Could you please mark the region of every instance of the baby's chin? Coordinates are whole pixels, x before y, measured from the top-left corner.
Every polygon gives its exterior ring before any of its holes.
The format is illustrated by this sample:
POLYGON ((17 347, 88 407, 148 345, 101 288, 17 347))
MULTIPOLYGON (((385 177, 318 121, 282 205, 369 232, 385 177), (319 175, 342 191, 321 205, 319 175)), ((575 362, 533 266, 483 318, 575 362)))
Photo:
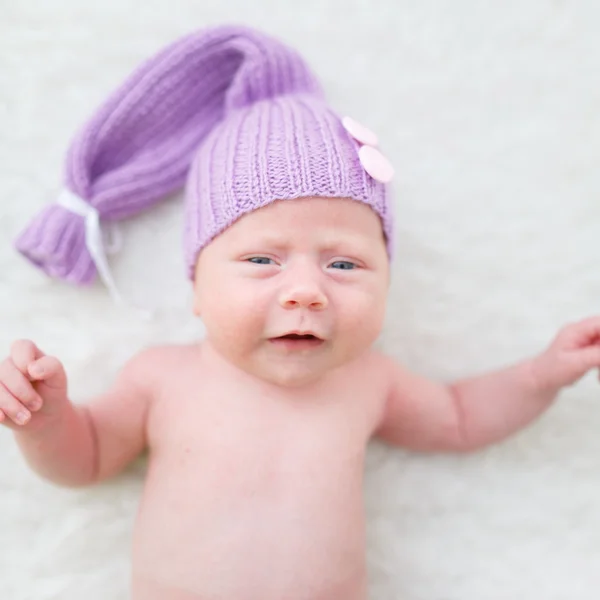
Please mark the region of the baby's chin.
POLYGON ((315 385, 326 376, 331 369, 323 358, 316 360, 302 360, 296 357, 287 357, 277 360, 265 360, 263 356, 261 359, 251 361, 243 367, 246 372, 253 377, 265 383, 278 387, 292 390, 315 385))
POLYGON ((253 374, 264 382, 278 387, 291 390, 296 390, 317 384, 324 379, 322 378, 327 374, 328 370, 321 372, 317 372, 314 370, 309 371, 293 370, 292 369, 275 371, 273 368, 266 372, 260 372, 253 374))
POLYGON ((259 352, 244 365, 244 369, 249 374, 265 383, 281 388, 292 390, 313 386, 324 380, 334 369, 332 357, 325 353, 315 352, 312 356, 310 352, 304 355, 281 355, 270 353, 263 353, 259 352))
POLYGON ((326 381, 341 368, 356 359, 363 351, 358 348, 350 348, 346 344, 346 352, 340 352, 338 343, 328 340, 318 347, 305 349, 298 351, 273 346, 269 340, 260 340, 255 345, 251 345, 242 352, 239 346, 233 348, 228 344, 220 344, 219 354, 233 367, 258 383, 297 392, 303 389, 313 388, 326 381))
POLYGON ((252 366, 251 372, 253 376, 258 378, 267 383, 291 391, 300 391, 304 388, 307 389, 324 384, 337 376, 355 357, 338 356, 326 354, 322 356, 316 356, 311 359, 307 358, 288 356, 269 361, 260 361, 252 366))

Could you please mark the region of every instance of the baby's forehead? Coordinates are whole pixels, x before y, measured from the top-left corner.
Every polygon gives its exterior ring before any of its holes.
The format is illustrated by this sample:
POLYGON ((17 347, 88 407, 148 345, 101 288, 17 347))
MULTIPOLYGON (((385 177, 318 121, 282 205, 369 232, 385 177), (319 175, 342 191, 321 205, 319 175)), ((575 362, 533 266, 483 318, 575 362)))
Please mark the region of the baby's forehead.
POLYGON ((232 233, 242 235, 246 234, 272 236, 274 232, 289 235, 297 233, 311 233, 318 235, 331 237, 365 235, 377 235, 381 230, 382 224, 379 215, 369 206, 361 202, 345 198, 310 197, 291 200, 279 200, 244 215, 231 227, 232 233))
POLYGON ((234 243, 251 243, 257 245, 268 246, 278 248, 290 247, 301 241, 310 241, 323 247, 328 246, 346 245, 355 244, 370 237, 365 234, 357 232, 352 232, 342 229, 338 229, 315 227, 308 232, 299 227, 293 232, 282 231, 275 228, 258 230, 256 234, 251 236, 243 232, 233 232, 229 239, 234 243))
MULTIPOLYGON (((229 251, 241 252, 252 251, 296 251, 325 252, 329 251, 350 252, 362 254, 371 254, 377 250, 378 243, 384 246, 383 231, 363 232, 341 227, 333 227, 315 226, 309 229, 305 227, 298 227, 292 230, 272 227, 257 230, 250 236, 248 231, 231 231, 232 235, 228 237, 226 245, 229 251)), ((224 246, 223 251, 227 252, 224 246)))

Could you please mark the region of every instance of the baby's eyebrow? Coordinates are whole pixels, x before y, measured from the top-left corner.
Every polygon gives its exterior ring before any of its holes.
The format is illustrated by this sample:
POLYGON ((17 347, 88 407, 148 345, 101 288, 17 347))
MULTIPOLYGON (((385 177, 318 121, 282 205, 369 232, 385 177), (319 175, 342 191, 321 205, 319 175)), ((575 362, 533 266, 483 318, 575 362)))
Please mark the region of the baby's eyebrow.
MULTIPOLYGON (((319 251, 327 251, 339 248, 341 252, 367 253, 370 246, 369 241, 365 236, 347 237, 332 236, 324 237, 318 244, 319 251)), ((287 250, 293 246, 293 242, 287 237, 279 235, 262 235, 255 240, 247 243, 255 247, 267 247, 279 250, 287 250)))
POLYGON ((263 235, 249 243, 253 245, 261 246, 265 246, 280 249, 285 249, 290 246, 290 242, 287 238, 280 236, 275 236, 263 235))

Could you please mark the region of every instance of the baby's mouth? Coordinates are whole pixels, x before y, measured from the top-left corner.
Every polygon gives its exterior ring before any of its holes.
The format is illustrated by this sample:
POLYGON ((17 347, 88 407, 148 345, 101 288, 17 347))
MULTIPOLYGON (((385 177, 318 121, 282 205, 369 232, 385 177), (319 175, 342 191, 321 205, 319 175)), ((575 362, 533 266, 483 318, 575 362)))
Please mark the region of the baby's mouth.
POLYGON ((287 334, 274 338, 271 337, 269 341, 279 347, 289 350, 294 350, 311 349, 316 348, 323 344, 324 340, 312 334, 287 334))

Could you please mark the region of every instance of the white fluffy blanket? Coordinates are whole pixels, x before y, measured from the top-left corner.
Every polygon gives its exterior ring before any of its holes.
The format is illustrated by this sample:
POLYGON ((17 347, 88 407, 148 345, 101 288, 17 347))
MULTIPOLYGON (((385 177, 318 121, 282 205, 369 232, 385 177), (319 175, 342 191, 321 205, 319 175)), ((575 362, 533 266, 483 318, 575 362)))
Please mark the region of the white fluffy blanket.
MULTIPOLYGON (((181 213, 178 197, 124 226, 125 249, 113 262, 117 280, 130 299, 159 309, 157 318, 149 323, 112 304, 102 285, 80 290, 45 278, 14 253, 10 242, 37 210, 53 199, 60 186, 63 155, 74 131, 138 62, 192 28, 232 21, 262 28, 296 45, 322 78, 332 105, 378 131, 385 151, 397 168, 398 251, 382 348, 419 372, 444 381, 505 365, 542 348, 562 323, 600 311, 600 52, 598 3, 542 0, 500 2, 379 0, 285 0, 183 0, 155 1, 0 0, 0 349, 4 354, 13 338, 30 337, 66 362, 73 398, 79 402, 104 389, 127 357, 144 345, 201 337, 203 327, 192 318, 180 247, 181 213)), ((558 403, 535 425, 501 445, 467 456, 422 456, 374 445, 369 454, 365 490, 368 518, 368 555, 372 600, 591 600, 599 597, 600 578, 600 387, 592 374, 562 394, 558 403)), ((9 600, 126 600, 130 535, 145 466, 142 461, 115 480, 92 489, 74 491, 55 488, 31 475, 17 451, 9 431, 0 431, 0 599, 9 600)))

